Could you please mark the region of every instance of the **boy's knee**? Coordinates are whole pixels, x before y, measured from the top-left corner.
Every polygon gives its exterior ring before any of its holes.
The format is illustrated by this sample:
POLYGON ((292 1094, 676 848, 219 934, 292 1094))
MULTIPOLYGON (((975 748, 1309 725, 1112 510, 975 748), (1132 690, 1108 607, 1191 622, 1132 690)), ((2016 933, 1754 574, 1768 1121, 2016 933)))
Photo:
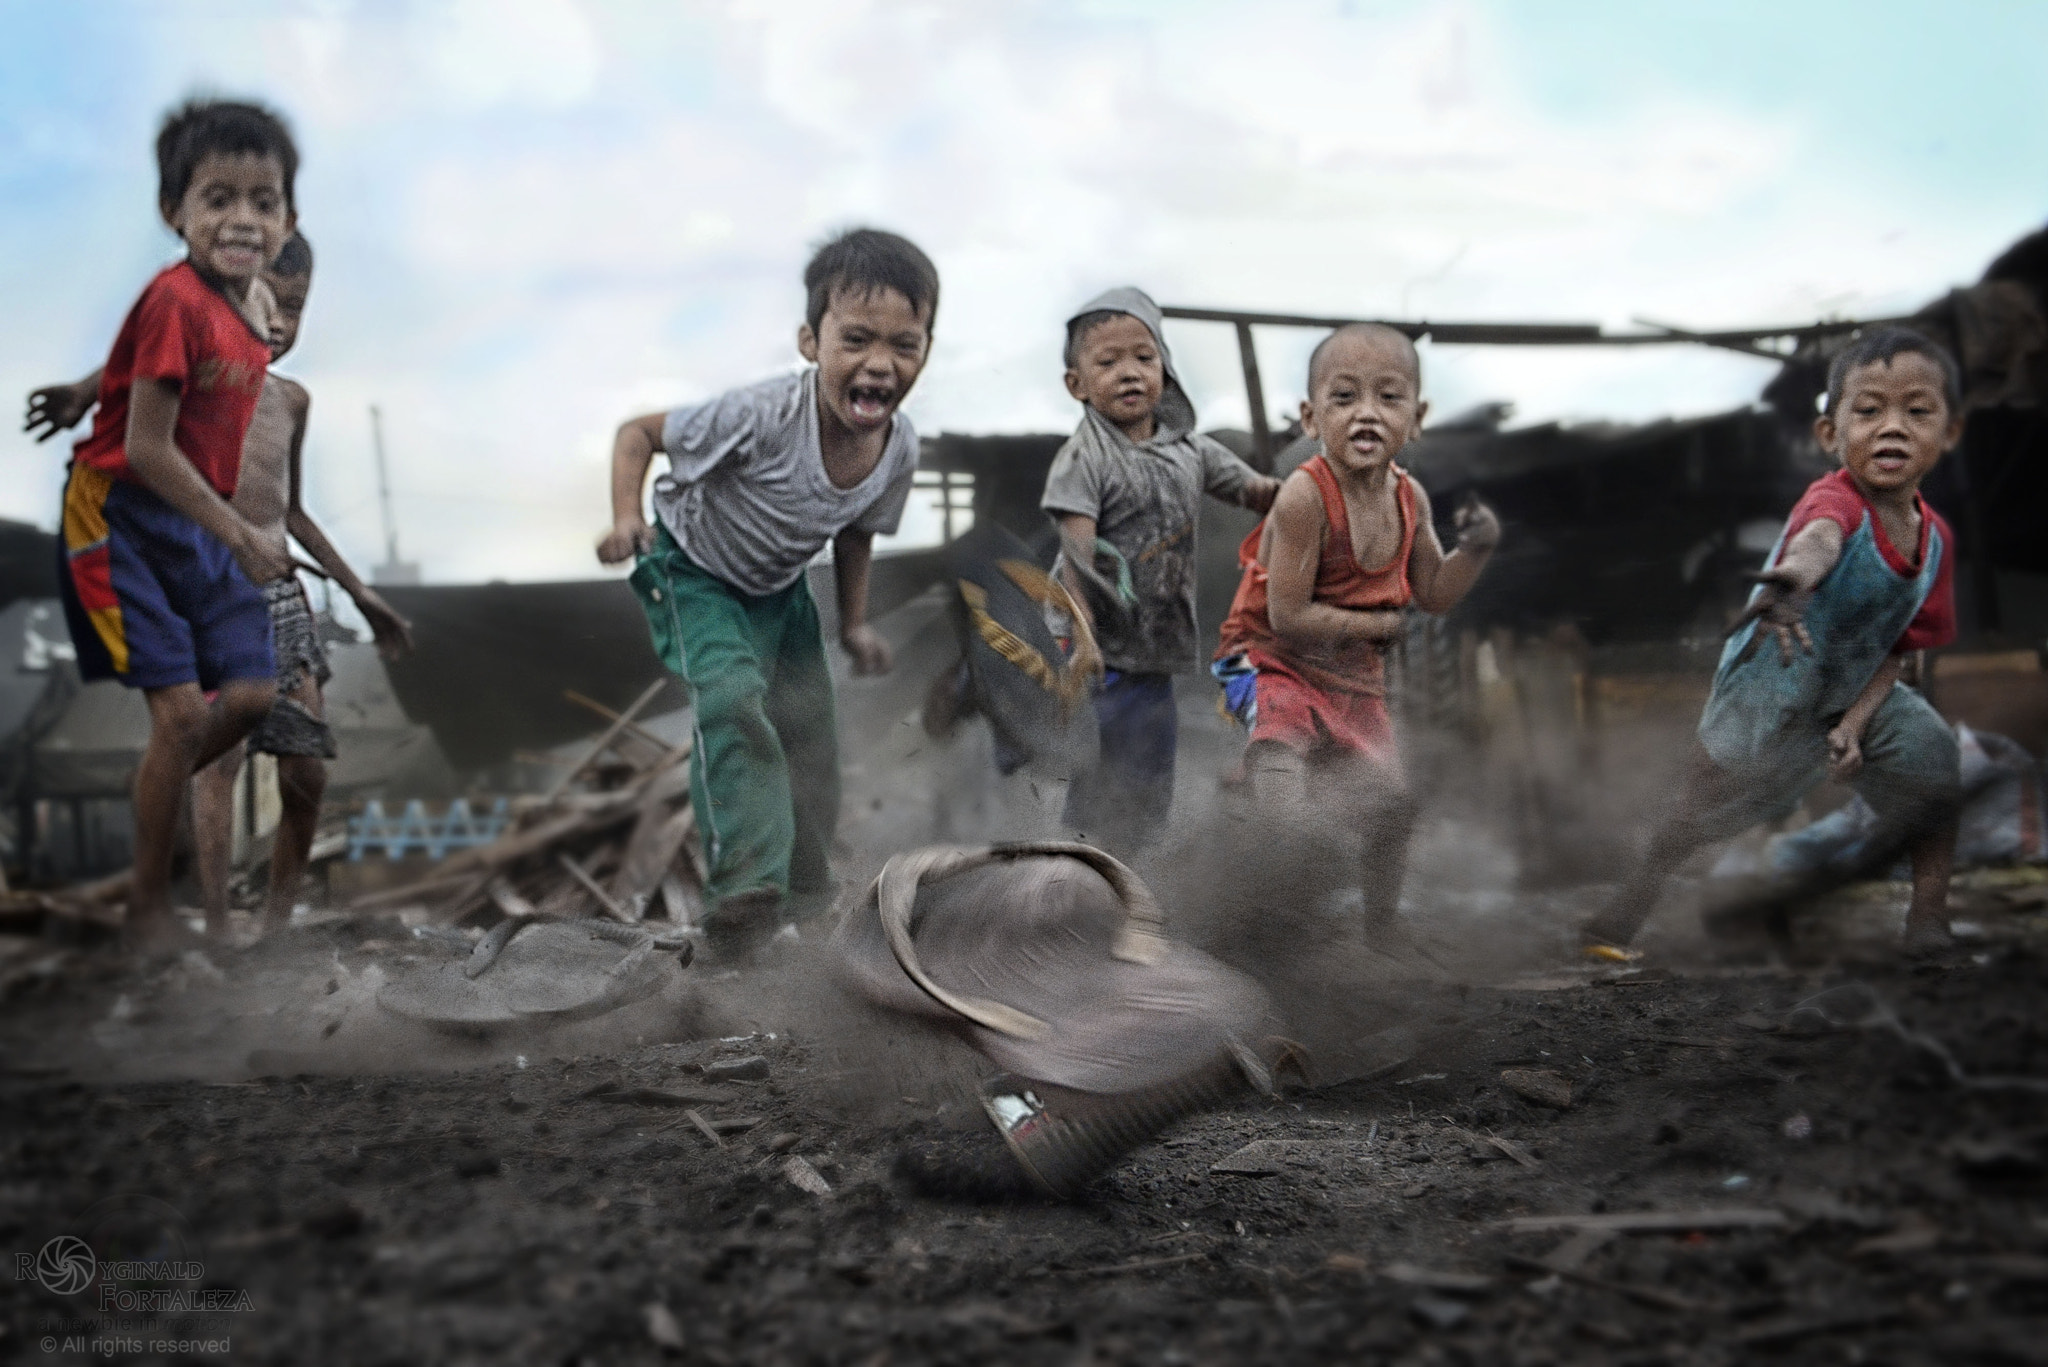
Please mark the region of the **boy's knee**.
POLYGON ((288 807, 310 808, 317 809, 322 800, 327 780, 326 765, 315 756, 279 756, 278 763, 278 778, 281 801, 288 807))
POLYGON ((766 726, 768 716, 766 683, 756 672, 742 671, 731 677, 718 679, 696 686, 694 701, 699 725, 731 725, 743 727, 766 726))
POLYGON ((217 695, 217 705, 226 719, 241 729, 251 729, 266 715, 276 703, 278 695, 274 682, 267 680, 234 680, 223 685, 217 695))
POLYGON ((1890 714, 1865 748, 1865 765, 1852 784, 1881 816, 1919 826, 1942 822, 1952 817, 1963 801, 1960 747, 1952 730, 1916 695, 1907 695, 1916 706, 1887 707, 1890 714))
POLYGON ((167 691, 150 699, 151 740, 176 748, 196 748, 203 740, 211 719, 211 707, 195 687, 167 691))

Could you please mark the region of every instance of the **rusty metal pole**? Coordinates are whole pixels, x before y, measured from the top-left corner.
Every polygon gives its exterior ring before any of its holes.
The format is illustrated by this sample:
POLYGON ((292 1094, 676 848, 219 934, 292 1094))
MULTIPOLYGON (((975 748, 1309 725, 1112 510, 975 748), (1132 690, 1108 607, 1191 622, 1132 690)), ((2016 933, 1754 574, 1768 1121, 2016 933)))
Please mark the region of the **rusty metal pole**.
POLYGON ((1254 451, 1253 467, 1263 474, 1271 474, 1274 454, 1251 326, 1247 321, 1237 320, 1235 325, 1249 405, 1254 451))

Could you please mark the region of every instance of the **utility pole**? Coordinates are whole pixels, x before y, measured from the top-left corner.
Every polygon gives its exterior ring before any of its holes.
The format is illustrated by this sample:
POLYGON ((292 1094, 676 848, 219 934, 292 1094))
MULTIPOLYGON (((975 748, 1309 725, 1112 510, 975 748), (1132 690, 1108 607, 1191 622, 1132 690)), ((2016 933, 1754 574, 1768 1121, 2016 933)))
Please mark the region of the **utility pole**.
POLYGON ((421 581, 417 562, 404 562, 399 559, 397 530, 392 505, 380 408, 372 403, 369 411, 379 486, 380 507, 387 551, 384 563, 373 568, 372 582, 382 585, 416 585, 421 581))

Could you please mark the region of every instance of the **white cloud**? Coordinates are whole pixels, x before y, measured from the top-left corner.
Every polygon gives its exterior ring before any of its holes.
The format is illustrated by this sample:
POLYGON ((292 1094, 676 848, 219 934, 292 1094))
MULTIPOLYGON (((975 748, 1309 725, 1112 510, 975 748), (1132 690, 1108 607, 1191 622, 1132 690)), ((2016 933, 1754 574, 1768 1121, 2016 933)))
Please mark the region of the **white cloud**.
MULTIPOLYGON (((406 546, 439 579, 595 573, 587 546, 606 516, 604 457, 620 417, 752 379, 791 363, 806 248, 834 227, 865 220, 907 232, 936 257, 945 280, 937 350, 909 410, 925 431, 1063 430, 1075 417, 1058 378, 1062 319, 1100 287, 1136 281, 1166 301, 1324 314, 1726 325, 1908 308, 1976 270, 2024 225, 1838 174, 1799 118, 1651 90, 1623 117, 1565 118, 1542 107, 1484 5, 1447 2, 1355 19, 1310 0, 1111 11, 1043 1, 1005 6, 770 0, 721 6, 580 8, 568 0, 464 0, 402 12, 330 1, 263 17, 261 63, 306 137, 303 212, 324 256, 300 371, 316 393, 313 495, 351 550, 375 557, 378 541, 362 408, 374 398, 390 421, 406 546)), ((1689 349, 1596 353, 1434 347, 1427 365, 1439 412, 1506 397, 1526 419, 1709 411, 1749 400, 1769 371, 1758 361, 1689 349)), ((1236 353, 1228 329, 1176 323, 1171 339, 1207 422, 1246 421, 1236 353)), ((1259 337, 1271 407, 1290 408, 1311 337, 1271 329, 1259 337)), ((193 54, 159 54, 173 83, 193 54)))
POLYGON ((525 102, 556 108, 574 104, 590 93, 600 65, 597 37, 579 7, 570 0, 451 0, 444 6, 430 7, 415 22, 414 33, 422 62, 456 99, 476 107, 525 102))

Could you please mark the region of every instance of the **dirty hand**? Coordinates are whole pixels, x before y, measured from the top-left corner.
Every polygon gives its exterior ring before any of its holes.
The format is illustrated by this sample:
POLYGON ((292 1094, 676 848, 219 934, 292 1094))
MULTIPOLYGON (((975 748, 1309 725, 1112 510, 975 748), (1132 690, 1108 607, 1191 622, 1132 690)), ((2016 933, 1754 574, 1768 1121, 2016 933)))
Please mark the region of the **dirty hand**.
POLYGON ((597 544, 596 552, 600 562, 608 565, 622 562, 651 550, 654 543, 654 533, 644 519, 637 516, 629 520, 619 520, 597 544))
POLYGON ((1753 620, 1760 628, 1743 656, 1753 652, 1767 632, 1776 636, 1783 664, 1791 664, 1796 649, 1811 654, 1813 649, 1812 639, 1803 621, 1805 611, 1813 596, 1813 591, 1782 570, 1766 570, 1756 577, 1761 589, 1733 624, 1731 635, 1753 620))
POLYGON ((887 641, 871 626, 863 623, 841 632, 841 645, 852 658, 855 675, 862 676, 886 674, 892 669, 893 655, 887 641))
POLYGON ((371 628, 380 655, 385 661, 393 660, 412 650, 414 645, 410 622, 404 618, 374 591, 366 588, 361 596, 354 600, 371 628))
POLYGON ((1835 727, 1826 735, 1830 758, 1829 772, 1830 778, 1840 781, 1853 777, 1863 766, 1859 734, 1844 723, 1835 727))
POLYGON ((293 577, 297 568, 287 549, 265 540, 247 527, 229 547, 239 566, 252 583, 260 587, 276 580, 293 577))
POLYGON ((1496 514, 1476 497, 1467 499, 1454 513, 1453 525, 1457 535, 1457 549, 1474 555, 1489 553, 1498 546, 1502 533, 1501 525, 1496 514))
POLYGON ((28 397, 23 431, 34 435, 39 442, 48 440, 59 432, 70 428, 82 420, 97 400, 97 389, 73 384, 59 384, 33 390, 28 397))

